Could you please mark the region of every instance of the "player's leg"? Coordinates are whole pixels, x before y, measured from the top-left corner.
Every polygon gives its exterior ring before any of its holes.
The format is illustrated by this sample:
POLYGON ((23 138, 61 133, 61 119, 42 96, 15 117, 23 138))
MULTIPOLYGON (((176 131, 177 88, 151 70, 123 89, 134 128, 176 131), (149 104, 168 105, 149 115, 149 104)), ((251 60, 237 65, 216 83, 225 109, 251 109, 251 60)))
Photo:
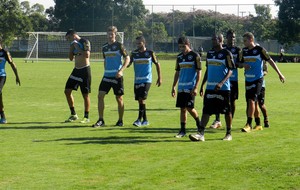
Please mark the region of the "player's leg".
POLYGON ((5 84, 6 80, 6 76, 1 76, 0 79, 0 115, 1 119, 0 120, 0 124, 4 124, 7 123, 7 122, 4 111, 4 106, 3 99, 2 90, 5 84))
POLYGON ((194 119, 195 119, 197 130, 198 132, 200 129, 200 119, 198 113, 195 108, 187 108, 187 110, 194 119))
POLYGON ((84 93, 82 94, 84 101, 84 117, 82 121, 80 122, 83 123, 88 123, 90 122, 89 117, 90 104, 90 100, 89 93, 84 93))
POLYGON ((263 129, 261 125, 260 118, 259 103, 258 104, 259 99, 261 98, 258 98, 258 101, 255 102, 255 108, 254 115, 256 126, 252 129, 257 130, 261 130, 263 129))
POLYGON ((91 74, 90 67, 88 67, 81 69, 82 71, 83 77, 83 81, 80 86, 82 95, 83 96, 84 104, 84 116, 82 121, 80 122, 83 123, 88 123, 90 122, 89 117, 90 103, 90 99, 89 94, 91 91, 91 74))
POLYGON ((137 120, 133 123, 133 125, 138 127, 142 126, 146 126, 150 124, 149 123, 147 119, 146 108, 146 101, 149 89, 151 84, 149 83, 142 83, 138 84, 135 84, 134 87, 135 100, 139 101, 138 102, 139 107, 138 116, 137 120))
POLYGON ((104 126, 105 125, 104 118, 104 109, 105 105, 104 100, 106 94, 110 91, 111 85, 111 84, 107 78, 103 77, 102 81, 100 83, 98 90, 98 118, 97 122, 91 127, 95 127, 95 128, 104 126))
POLYGON ((99 91, 98 94, 98 118, 97 122, 92 126, 96 128, 99 127, 101 127, 105 125, 104 118, 104 106, 105 108, 104 100, 106 93, 105 91, 99 91))
POLYGON ((210 128, 216 129, 222 127, 222 125, 220 119, 220 114, 215 114, 215 119, 211 125, 210 128))
POLYGON ((72 94, 72 89, 65 89, 65 91, 64 91, 67 101, 71 114, 69 118, 66 120, 64 121, 66 122, 70 122, 74 121, 78 119, 78 117, 75 110, 74 103, 74 98, 72 94))
POLYGON ((77 80, 81 77, 80 76, 78 72, 78 69, 74 68, 71 74, 66 83, 64 92, 69 108, 71 113, 70 117, 64 122, 72 122, 78 119, 78 117, 75 110, 74 102, 74 98, 72 94, 73 89, 74 90, 77 90, 79 85, 79 81, 77 80))
POLYGON ((118 106, 118 112, 119 118, 116 124, 116 126, 123 126, 123 122, 124 108, 123 96, 121 95, 116 95, 116 99, 118 106))
POLYGON ((189 137, 191 141, 205 141, 204 135, 205 129, 206 126, 209 120, 210 116, 209 114, 203 113, 201 118, 200 127, 198 129, 198 133, 196 134, 190 134, 189 137))
POLYGON ((146 101, 141 98, 139 98, 138 101, 139 108, 138 112, 138 116, 137 120, 133 123, 133 125, 139 127, 143 125, 149 125, 148 120, 147 122, 146 109, 146 103, 145 103, 146 101), (143 118, 143 122, 142 120, 143 118))
POLYGON ((182 92, 178 92, 180 93, 177 93, 176 107, 179 107, 180 109, 180 129, 178 133, 173 137, 180 138, 181 138, 185 136, 186 134, 186 118, 187 113, 186 106, 189 98, 188 97, 188 93, 182 92))
POLYGON ((211 114, 216 113, 215 110, 216 108, 214 100, 210 99, 207 98, 207 94, 214 94, 215 92, 207 90, 206 89, 204 96, 202 114, 201 119, 200 126, 198 129, 198 133, 196 134, 190 134, 189 137, 191 141, 205 141, 204 135, 206 126, 209 120, 211 114))
POLYGON ((116 126, 123 126, 123 121, 124 109, 124 105, 123 98, 124 92, 123 77, 116 79, 116 83, 113 83, 112 85, 114 92, 115 96, 118 106, 118 116, 119 116, 118 120, 115 125, 116 126))
POLYGON ((267 109, 265 103, 265 87, 262 87, 260 98, 258 102, 264 118, 264 127, 268 128, 269 127, 270 127, 268 119, 268 114, 267 109))
POLYGON ((217 100, 221 102, 219 103, 220 107, 220 113, 225 114, 226 129, 226 133, 224 138, 223 139, 223 140, 230 141, 232 140, 231 132, 232 124, 232 119, 231 106, 230 102, 231 103, 230 99, 231 99, 230 95, 230 91, 221 91, 219 92, 222 97, 223 100, 217 100))

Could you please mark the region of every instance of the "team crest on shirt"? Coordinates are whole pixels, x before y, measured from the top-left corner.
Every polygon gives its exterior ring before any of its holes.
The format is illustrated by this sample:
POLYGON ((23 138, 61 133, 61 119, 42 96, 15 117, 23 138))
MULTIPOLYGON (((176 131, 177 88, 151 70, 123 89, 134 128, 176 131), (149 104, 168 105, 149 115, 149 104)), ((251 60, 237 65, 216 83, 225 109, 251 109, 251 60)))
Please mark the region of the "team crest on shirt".
POLYGON ((116 50, 117 48, 116 44, 115 46, 114 44, 112 47, 112 50, 116 50))
POLYGON ((145 56, 148 57, 149 56, 149 52, 145 52, 145 56))
POLYGON ((257 50, 255 48, 253 51, 253 54, 257 54, 257 50))
POLYGON ((232 53, 235 53, 236 51, 235 47, 234 49, 233 47, 231 50, 232 53))
POLYGON ((222 58, 223 56, 222 52, 221 54, 220 52, 218 55, 218 58, 222 58))
POLYGON ((193 56, 191 55, 189 55, 188 58, 189 61, 193 59, 193 56))

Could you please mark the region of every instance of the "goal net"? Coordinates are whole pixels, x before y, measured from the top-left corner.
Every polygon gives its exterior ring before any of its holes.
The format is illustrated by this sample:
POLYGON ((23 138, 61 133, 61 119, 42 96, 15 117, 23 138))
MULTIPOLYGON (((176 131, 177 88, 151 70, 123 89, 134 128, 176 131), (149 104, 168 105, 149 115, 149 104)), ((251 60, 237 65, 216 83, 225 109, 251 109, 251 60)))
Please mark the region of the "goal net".
POLYGON ((201 47, 203 51, 206 52, 212 48, 211 37, 199 36, 187 36, 189 39, 193 50, 198 52, 201 47))
MULTIPOLYGON (((35 61, 51 59, 67 59, 69 50, 70 44, 65 38, 65 32, 29 32, 28 46, 27 51, 27 55, 24 62, 31 61, 35 61)), ((107 41, 107 32, 78 32, 78 35, 82 38, 88 39, 91 44, 91 55, 90 60, 94 61, 102 59, 102 47, 107 41)), ((119 42, 124 43, 124 32, 118 32, 117 39, 119 42)))

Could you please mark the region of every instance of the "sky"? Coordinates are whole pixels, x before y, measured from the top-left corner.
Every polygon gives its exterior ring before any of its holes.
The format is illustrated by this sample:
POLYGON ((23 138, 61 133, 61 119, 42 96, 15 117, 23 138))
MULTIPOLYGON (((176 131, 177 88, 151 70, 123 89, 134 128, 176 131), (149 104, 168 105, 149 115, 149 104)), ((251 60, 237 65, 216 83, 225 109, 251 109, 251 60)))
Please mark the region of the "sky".
MULTIPOLYGON (((252 14, 255 14, 255 12, 253 4, 274 4, 274 0, 250 0, 252 1, 246 0, 171 0, 173 1, 167 0, 142 0, 146 6, 146 8, 150 10, 150 12, 161 12, 166 11, 170 12, 173 8, 171 5, 174 5, 174 10, 191 11, 194 7, 195 9, 216 10, 222 13, 235 14, 241 16, 252 14), (214 6, 216 3, 217 7, 214 6), (251 2, 251 4, 248 3, 251 2), (239 4, 239 6, 236 5, 239 4)), ((31 6, 37 3, 44 5, 45 9, 49 8, 50 6, 54 6, 54 0, 26 0, 29 1, 31 6)), ((277 15, 278 7, 271 5, 271 13, 273 17, 277 15)), ((21 2, 22 0, 18 0, 21 2)))

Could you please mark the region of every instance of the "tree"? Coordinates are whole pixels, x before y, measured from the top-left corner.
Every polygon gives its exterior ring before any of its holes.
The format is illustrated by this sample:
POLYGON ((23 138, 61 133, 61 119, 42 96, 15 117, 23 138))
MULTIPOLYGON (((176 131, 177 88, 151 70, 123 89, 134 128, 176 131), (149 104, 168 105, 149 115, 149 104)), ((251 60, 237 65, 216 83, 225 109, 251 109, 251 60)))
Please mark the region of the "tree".
POLYGON ((37 3, 30 7, 30 3, 28 1, 24 1, 20 3, 21 9, 24 15, 29 18, 30 22, 32 26, 32 30, 35 31, 47 31, 49 27, 49 21, 46 16, 45 11, 45 9, 43 5, 37 3))
POLYGON ((71 0, 67 1, 63 0, 56 0, 56 4, 54 8, 54 15, 59 23, 59 30, 64 31, 70 28, 74 28, 78 31, 106 31, 107 27, 111 25, 115 25, 118 27, 119 31, 123 31, 127 28, 133 26, 129 23, 136 22, 140 19, 144 19, 144 16, 148 13, 144 6, 142 0, 71 0))
POLYGON ((280 6, 279 7, 278 18, 279 19, 278 28, 279 28, 278 35, 279 42, 283 44, 287 44, 291 45, 296 43, 300 41, 300 1, 298 0, 275 0, 276 5, 280 6))
POLYGON ((12 40, 16 37, 24 37, 26 36, 26 32, 31 30, 31 24, 29 18, 24 15, 21 9, 21 7, 18 0, 1 0, 0 13, 0 37, 5 45, 8 46, 11 44, 12 40))
POLYGON ((254 6, 256 13, 257 16, 255 18, 252 14, 250 17, 250 24, 251 22, 250 30, 256 37, 259 40, 263 40, 274 39, 276 35, 276 23, 272 18, 270 5, 254 5, 254 6))

